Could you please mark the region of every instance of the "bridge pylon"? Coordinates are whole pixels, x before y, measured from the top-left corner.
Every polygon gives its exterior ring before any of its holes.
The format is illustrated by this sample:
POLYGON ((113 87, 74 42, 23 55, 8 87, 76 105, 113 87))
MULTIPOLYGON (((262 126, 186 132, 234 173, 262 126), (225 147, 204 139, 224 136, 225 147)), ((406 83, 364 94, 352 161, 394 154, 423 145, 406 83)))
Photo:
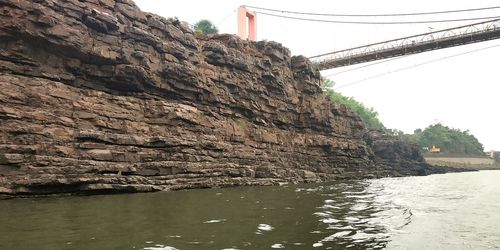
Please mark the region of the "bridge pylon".
POLYGON ((248 10, 245 6, 240 6, 238 9, 237 19, 238 31, 238 36, 242 39, 247 39, 252 41, 256 41, 257 36, 257 26, 256 22, 257 17, 255 12, 252 12, 248 10))

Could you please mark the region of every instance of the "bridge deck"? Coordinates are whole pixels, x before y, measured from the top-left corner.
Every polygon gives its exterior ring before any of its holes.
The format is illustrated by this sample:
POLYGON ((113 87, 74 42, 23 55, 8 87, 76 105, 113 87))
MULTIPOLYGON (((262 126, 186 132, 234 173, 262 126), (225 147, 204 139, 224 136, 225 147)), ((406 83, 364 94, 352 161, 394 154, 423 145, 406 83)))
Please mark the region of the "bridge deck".
POLYGON ((491 40, 500 38, 500 18, 496 20, 478 23, 449 29, 426 33, 414 36, 406 37, 378 43, 362 46, 344 50, 312 57, 308 58, 321 70, 324 70, 388 58, 418 53, 479 42, 491 40))

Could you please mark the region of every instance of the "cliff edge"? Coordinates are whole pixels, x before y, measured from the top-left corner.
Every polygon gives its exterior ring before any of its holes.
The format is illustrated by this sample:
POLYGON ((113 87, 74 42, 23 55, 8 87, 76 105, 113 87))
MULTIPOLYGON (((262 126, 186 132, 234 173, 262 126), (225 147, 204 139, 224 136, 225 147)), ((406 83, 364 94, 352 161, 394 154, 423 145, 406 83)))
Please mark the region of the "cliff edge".
POLYGON ((378 157, 376 148, 388 148, 377 144, 377 138, 369 135, 360 118, 344 106, 330 101, 321 92, 319 71, 303 56, 291 56, 289 50, 274 42, 252 42, 242 40, 232 35, 218 35, 211 37, 197 37, 187 26, 175 19, 166 19, 153 14, 141 12, 131 0, 35 0, 0 1, 0 193, 13 195, 76 192, 131 192, 242 185, 269 185, 284 182, 296 182, 433 173, 421 159, 404 158, 405 162, 418 163, 411 168, 405 164, 391 164, 392 158, 378 157))

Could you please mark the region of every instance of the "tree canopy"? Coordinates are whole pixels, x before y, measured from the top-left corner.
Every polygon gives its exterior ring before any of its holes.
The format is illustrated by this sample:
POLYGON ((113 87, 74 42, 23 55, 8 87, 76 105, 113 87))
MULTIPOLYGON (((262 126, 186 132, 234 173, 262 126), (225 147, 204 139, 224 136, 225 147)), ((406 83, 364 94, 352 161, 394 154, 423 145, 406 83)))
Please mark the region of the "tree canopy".
POLYGON ((405 138, 418 144, 422 147, 431 147, 434 145, 440 148, 441 152, 448 153, 468 155, 484 155, 484 150, 483 146, 474 135, 470 134, 469 130, 462 131, 458 129, 451 128, 440 123, 431 125, 424 129, 416 129, 412 135, 404 135, 405 138))
POLYGON ((196 33, 201 34, 207 35, 210 34, 217 34, 218 32, 218 30, 216 26, 211 22, 208 20, 204 19, 199 21, 194 25, 194 29, 196 33))
POLYGON ((483 146, 474 135, 470 134, 468 130, 463 131, 445 126, 440 123, 431 125, 424 129, 416 129, 413 134, 405 134, 403 131, 386 129, 378 117, 378 113, 373 108, 369 108, 351 97, 347 97, 333 90, 334 85, 335 83, 329 79, 323 78, 322 81, 323 83, 322 88, 324 92, 331 100, 345 105, 359 115, 369 128, 382 129, 404 140, 418 144, 422 148, 426 147, 430 148, 434 145, 440 148, 441 152, 448 153, 466 155, 484 155, 483 146))
POLYGON ((494 152, 493 154, 493 158, 495 162, 496 163, 500 163, 500 152, 496 151, 498 152, 494 152))
POLYGON ((345 105, 348 107, 361 117, 368 127, 378 129, 384 129, 385 127, 379 119, 378 114, 374 109, 370 107, 370 108, 366 107, 363 103, 357 101, 351 97, 344 96, 340 93, 333 90, 334 85, 335 83, 327 78, 323 78, 322 88, 326 95, 329 96, 332 101, 340 103, 345 105))

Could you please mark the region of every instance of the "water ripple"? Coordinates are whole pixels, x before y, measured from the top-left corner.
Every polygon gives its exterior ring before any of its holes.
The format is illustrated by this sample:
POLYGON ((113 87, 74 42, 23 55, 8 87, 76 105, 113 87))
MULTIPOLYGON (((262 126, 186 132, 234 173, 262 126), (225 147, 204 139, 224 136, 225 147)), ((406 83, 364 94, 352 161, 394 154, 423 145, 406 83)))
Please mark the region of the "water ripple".
POLYGON ((144 250, 180 250, 174 247, 169 246, 157 245, 158 246, 150 247, 146 247, 142 249, 144 250))
POLYGON ((333 188, 324 188, 320 191, 322 196, 327 196, 322 206, 316 207, 316 211, 312 214, 318 218, 318 221, 326 225, 324 233, 329 233, 314 244, 313 247, 319 247, 328 246, 328 242, 335 242, 336 245, 343 245, 353 247, 357 247, 370 246, 370 248, 384 248, 389 240, 391 230, 399 230, 411 223, 413 214, 410 208, 394 203, 391 192, 387 192, 383 193, 384 187, 367 181, 362 184, 350 185, 349 184, 337 185, 333 188), (387 221, 392 221, 388 225, 387 221))
POLYGON ((215 219, 211 220, 203 222, 205 224, 219 223, 224 222, 227 220, 225 219, 215 219))
POLYGON ((255 231, 255 234, 263 234, 264 232, 268 232, 273 230, 275 228, 270 225, 266 224, 259 224, 257 228, 258 229, 256 233, 255 231))

